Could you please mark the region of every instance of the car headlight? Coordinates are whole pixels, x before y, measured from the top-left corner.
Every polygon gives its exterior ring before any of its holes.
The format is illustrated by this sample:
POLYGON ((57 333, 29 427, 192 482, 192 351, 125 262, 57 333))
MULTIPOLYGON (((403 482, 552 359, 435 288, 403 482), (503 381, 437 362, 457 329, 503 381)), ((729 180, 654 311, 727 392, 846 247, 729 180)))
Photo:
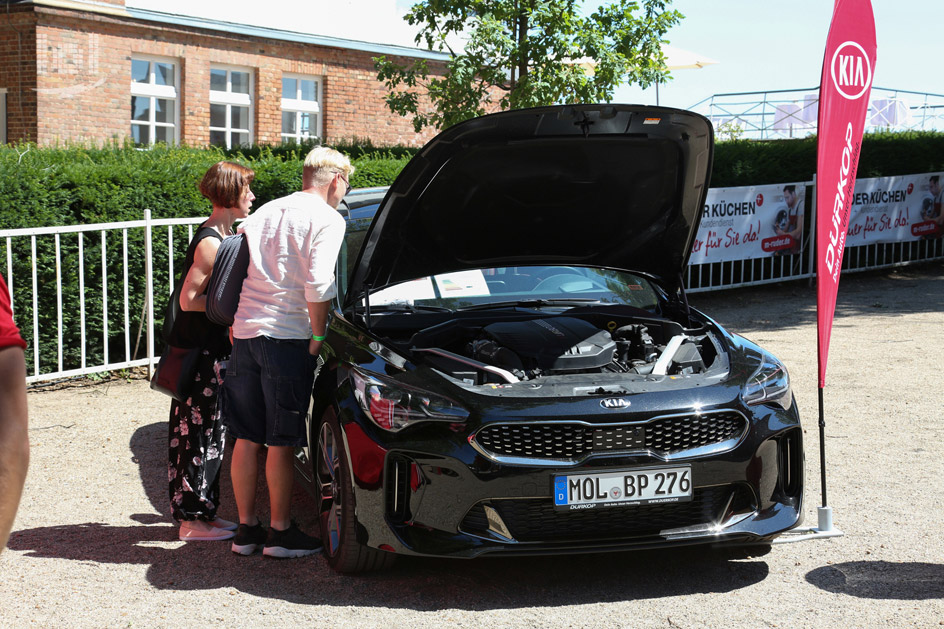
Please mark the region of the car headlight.
POLYGON ((465 421, 470 413, 455 402, 445 397, 388 380, 379 376, 352 369, 350 377, 354 388, 354 395, 366 415, 379 427, 394 432, 419 422, 442 421, 453 423, 460 423, 465 421))
POLYGON ((754 405, 766 403, 774 403, 786 410, 792 405, 792 396, 789 375, 785 366, 772 356, 766 353, 761 355, 761 364, 749 379, 742 392, 743 400, 749 405, 754 405))

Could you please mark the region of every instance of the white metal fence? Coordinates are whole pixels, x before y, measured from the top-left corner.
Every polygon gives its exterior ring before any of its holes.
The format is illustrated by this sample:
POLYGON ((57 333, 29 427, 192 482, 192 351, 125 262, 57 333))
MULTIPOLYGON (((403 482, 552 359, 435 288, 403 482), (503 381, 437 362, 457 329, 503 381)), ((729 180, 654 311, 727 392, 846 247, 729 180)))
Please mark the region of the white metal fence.
MULTIPOLYGON (((819 87, 806 88, 755 92, 716 94, 697 103, 689 108, 708 117, 714 125, 717 138, 771 139, 804 137, 817 133, 819 87)), ((944 129, 944 95, 878 87, 872 87, 865 132, 885 130, 902 131, 944 129)))
MULTIPOLYGON (((686 272, 685 281, 686 291, 690 293, 774 283, 790 280, 813 279, 816 273, 814 237, 817 213, 815 180, 804 182, 807 192, 805 207, 811 208, 809 218, 804 223, 803 243, 799 254, 689 265, 686 272)), ((944 237, 936 239, 889 243, 876 243, 846 248, 843 255, 842 273, 856 272, 944 259, 944 237)))
POLYGON ((182 259, 195 228, 204 218, 165 219, 151 220, 150 210, 144 210, 144 220, 87 225, 0 230, 0 244, 4 249, 6 264, 5 274, 15 318, 27 343, 28 382, 86 375, 153 364, 155 350, 154 315, 155 298, 161 309, 173 283, 175 264, 182 259), (166 245, 156 245, 155 238, 162 229, 167 231, 166 245), (166 265, 155 269, 156 260, 166 260, 166 265), (54 315, 48 311, 53 302, 56 308, 54 315), (161 251, 154 256, 155 245, 161 251))
MULTIPOLYGON (((90 225, 0 230, 0 247, 5 247, 6 278, 17 323, 27 341, 28 383, 154 365, 156 334, 153 311, 163 309, 194 229, 205 218, 151 219, 149 210, 144 211, 144 220, 90 225), (54 302, 56 313, 47 312, 54 302)), ((686 279, 689 292, 707 291, 814 277, 812 230, 807 227, 802 254, 690 266, 686 279)), ((846 249, 843 262, 843 271, 858 271, 944 258, 944 239, 871 245, 846 249)), ((815 206, 814 211, 809 225, 815 225, 815 206)))

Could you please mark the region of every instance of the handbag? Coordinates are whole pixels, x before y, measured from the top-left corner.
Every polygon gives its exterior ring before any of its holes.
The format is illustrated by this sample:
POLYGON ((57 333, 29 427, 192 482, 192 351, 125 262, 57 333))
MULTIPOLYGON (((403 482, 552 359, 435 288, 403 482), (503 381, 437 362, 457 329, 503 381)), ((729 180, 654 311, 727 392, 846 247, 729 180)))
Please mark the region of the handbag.
POLYGON ((150 383, 150 388, 170 396, 180 402, 186 402, 192 390, 201 352, 201 348, 182 348, 166 343, 162 354, 150 383))
POLYGON ((211 322, 228 327, 233 325, 243 283, 248 273, 249 256, 248 241, 243 233, 223 238, 217 252, 206 293, 206 316, 211 322))
POLYGON ((169 343, 167 339, 171 339, 174 326, 179 310, 179 298, 184 278, 180 279, 170 297, 166 308, 162 333, 165 343, 160 359, 150 382, 151 389, 165 394, 180 402, 185 402, 189 396, 193 386, 201 352, 200 347, 186 348, 169 343))

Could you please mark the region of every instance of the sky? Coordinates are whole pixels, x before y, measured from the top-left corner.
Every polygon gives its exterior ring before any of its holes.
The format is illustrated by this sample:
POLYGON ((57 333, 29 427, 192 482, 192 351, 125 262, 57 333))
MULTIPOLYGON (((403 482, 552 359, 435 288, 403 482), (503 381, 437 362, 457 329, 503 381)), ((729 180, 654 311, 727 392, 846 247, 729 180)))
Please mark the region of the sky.
MULTIPOLYGON (((659 88, 659 104, 687 109, 714 94, 814 88, 819 84, 825 42, 833 7, 831 0, 676 0, 670 5, 686 17, 664 36, 671 45, 713 59, 719 63, 702 68, 675 70, 670 80, 659 88)), ((405 0, 201 0, 125 0, 128 6, 372 42, 412 46, 413 34, 402 16, 413 2, 405 0)), ((872 0, 876 24, 878 50, 873 87, 944 94, 944 4, 939 0, 872 0)), ((618 87, 613 102, 655 104, 655 88, 618 87)), ((585 12, 602 4, 596 0, 584 0, 585 12)))

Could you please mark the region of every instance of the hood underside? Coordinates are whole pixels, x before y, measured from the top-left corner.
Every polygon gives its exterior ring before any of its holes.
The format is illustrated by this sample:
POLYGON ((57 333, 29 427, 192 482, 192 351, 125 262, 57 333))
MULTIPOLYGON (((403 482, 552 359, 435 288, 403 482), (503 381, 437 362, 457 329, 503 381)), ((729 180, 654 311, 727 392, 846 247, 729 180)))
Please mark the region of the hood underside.
POLYGON ((594 266, 643 272, 675 282, 687 262, 707 191, 711 165, 713 137, 710 123, 699 114, 675 109, 626 105, 586 105, 517 110, 481 117, 451 127, 430 141, 409 163, 391 187, 375 217, 360 254, 348 293, 348 302, 356 300, 366 287, 376 289, 410 279, 472 268, 543 264, 594 266))

